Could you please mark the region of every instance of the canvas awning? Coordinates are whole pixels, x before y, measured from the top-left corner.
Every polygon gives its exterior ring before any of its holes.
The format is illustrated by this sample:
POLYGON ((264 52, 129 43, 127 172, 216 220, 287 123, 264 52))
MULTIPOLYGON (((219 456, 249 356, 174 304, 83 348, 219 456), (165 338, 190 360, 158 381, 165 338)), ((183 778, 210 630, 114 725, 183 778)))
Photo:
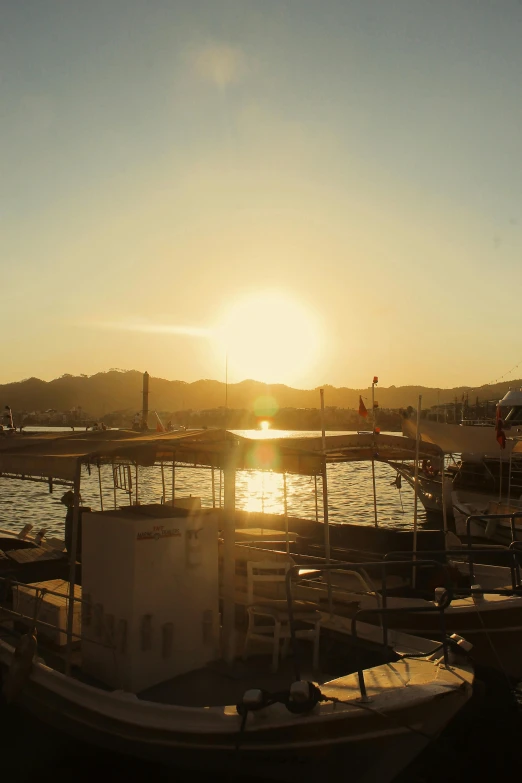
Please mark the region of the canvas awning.
MULTIPOLYGON (((236 469, 256 469, 307 475, 317 475, 321 473, 323 461, 322 441, 321 437, 285 438, 246 438, 226 430, 204 430, 176 433, 139 434, 131 431, 110 430, 103 432, 20 434, 3 435, 0 439, 0 473, 8 476, 51 478, 72 481, 78 461, 86 464, 130 462, 145 466, 149 466, 162 461, 173 461, 200 466, 225 468, 232 456, 236 469)), ((327 435, 325 455, 327 463, 333 463, 374 459, 383 461, 413 459, 415 454, 415 440, 397 435, 375 435, 375 447, 372 434, 327 435)), ((422 443, 421 457, 440 458, 442 453, 435 444, 422 443)))
MULTIPOLYGON (((474 426, 439 423, 427 420, 421 420, 420 425, 421 439, 423 443, 430 443, 438 446, 446 454, 473 454, 479 457, 483 457, 508 459, 514 443, 510 438, 510 430, 506 430, 507 441, 505 450, 501 450, 496 438, 495 428, 491 426, 474 426)), ((403 419, 402 431, 405 436, 415 439, 417 429, 415 420, 403 419)))

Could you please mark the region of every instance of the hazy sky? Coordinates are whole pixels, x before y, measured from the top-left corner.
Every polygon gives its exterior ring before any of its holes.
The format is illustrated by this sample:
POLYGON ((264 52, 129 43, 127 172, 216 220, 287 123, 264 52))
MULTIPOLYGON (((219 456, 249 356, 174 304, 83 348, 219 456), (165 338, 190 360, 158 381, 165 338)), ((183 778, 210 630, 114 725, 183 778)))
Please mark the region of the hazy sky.
POLYGON ((0 240, 3 350, 0 381, 122 368, 186 380, 224 377, 225 343, 230 351, 230 381, 249 377, 311 387, 322 383, 365 387, 376 372, 384 385, 413 383, 440 386, 487 383, 521 360, 522 216, 522 3, 518 0, 29 0, 0 0, 0 240))

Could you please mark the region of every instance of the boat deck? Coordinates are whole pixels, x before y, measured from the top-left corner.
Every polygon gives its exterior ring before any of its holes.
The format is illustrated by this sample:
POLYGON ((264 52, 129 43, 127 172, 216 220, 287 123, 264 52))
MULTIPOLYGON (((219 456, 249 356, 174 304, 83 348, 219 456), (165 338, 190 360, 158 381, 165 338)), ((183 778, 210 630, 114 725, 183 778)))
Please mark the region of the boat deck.
MULTIPOLYGON (((237 704, 247 690, 257 688, 272 692, 287 690, 295 680, 294 664, 290 657, 280 662, 279 671, 273 674, 270 669, 271 655, 256 655, 246 661, 236 660, 231 666, 222 661, 214 662, 201 669, 195 670, 161 683, 138 693, 138 698, 158 703, 193 707, 218 706, 225 704, 237 704)), ((322 684, 332 679, 335 675, 323 673, 314 673, 308 659, 300 673, 302 679, 322 684)))

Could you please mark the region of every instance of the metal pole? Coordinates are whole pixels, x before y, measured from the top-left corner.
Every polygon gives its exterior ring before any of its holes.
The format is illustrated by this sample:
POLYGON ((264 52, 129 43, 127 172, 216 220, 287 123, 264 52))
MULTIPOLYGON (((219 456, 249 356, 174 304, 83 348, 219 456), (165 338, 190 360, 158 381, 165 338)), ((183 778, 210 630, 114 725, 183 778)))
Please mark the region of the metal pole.
POLYGON ((149 375, 146 371, 143 376, 143 393, 142 416, 142 430, 148 429, 148 409, 149 387, 149 375))
MULTIPOLYGON (((414 561, 416 557, 417 547, 417 518, 418 496, 418 482, 419 460, 420 438, 420 419, 422 399, 422 395, 419 395, 418 401, 417 420, 416 442, 415 455, 414 482, 414 518, 413 541, 413 547, 414 561)), ((413 588, 416 588, 416 574, 417 570, 414 566, 412 577, 413 588)))
MULTIPOLYGON (((326 564, 330 566, 330 548, 329 525, 328 493, 327 478, 326 449, 325 419, 324 402, 324 389, 320 389, 321 413, 322 441, 323 458, 322 459, 322 479, 323 503, 324 539, 326 564)), ((327 571, 327 585, 329 610, 331 614, 333 610, 333 605, 330 573, 327 571)))
POLYGON ((161 464, 161 469, 162 487, 162 491, 163 503, 167 502, 166 501, 166 491, 165 482, 164 467, 164 463, 162 459, 161 464))
POLYGON ((100 501, 101 511, 103 512, 104 509, 103 504, 102 486, 101 475, 101 468, 99 462, 98 464, 98 473, 99 483, 100 501))
POLYGON ((499 508, 501 504, 502 490, 502 450, 500 447, 499 452, 499 508))
POLYGON ((509 466, 508 487, 508 493, 507 502, 508 508, 510 503, 511 483, 512 461, 512 447, 510 451, 509 462, 509 466))
POLYGON ((442 484, 442 503, 443 521, 443 525, 444 533, 448 533, 447 510, 445 499, 445 453, 442 456, 442 468, 441 472, 442 484))
POLYGON ((220 467, 219 474, 219 506, 221 509, 222 505, 222 484, 223 472, 221 468, 220 467))
POLYGON ((136 462, 135 471, 135 504, 138 505, 138 500, 139 502, 138 495, 138 465, 136 462))
POLYGON ((283 475, 283 484, 284 506, 285 527, 286 539, 286 551, 288 555, 290 551, 289 542, 289 532, 288 517, 287 494, 287 490, 286 471, 283 475))
POLYGON ((228 352, 227 350, 225 361, 225 431, 228 427, 228 352))
POLYGON ((378 527, 377 505, 376 494, 376 490, 375 467, 375 462, 373 454, 372 456, 371 462, 372 468, 372 480, 373 490, 374 512, 374 527, 378 527))
POLYGON ((326 450, 325 420, 324 397, 324 389, 320 389, 321 416, 322 438, 322 445, 323 455, 326 450))
POLYGON ((71 550, 69 553, 69 593, 67 611, 67 635, 66 658, 65 672, 68 677, 71 672, 72 641, 74 609, 77 545, 80 511, 81 462, 78 460, 75 467, 73 491, 74 492, 72 530, 71 535, 71 550))
POLYGON ((374 455, 376 446, 375 439, 375 428, 376 424, 375 419, 375 403, 374 399, 375 377, 372 383, 372 460, 371 458, 372 472, 373 498, 374 506, 374 521, 375 527, 378 527, 377 504, 376 493, 375 462, 374 455))
POLYGON ((223 654, 225 661, 231 665, 235 657, 235 519, 236 468, 235 459, 235 447, 232 443, 227 456, 224 472, 224 516, 223 581, 223 613, 222 622, 223 636, 222 640, 223 654))
POLYGON ((215 488, 215 480, 214 465, 212 465, 211 468, 212 493, 212 507, 214 508, 216 507, 215 488))
POLYGON ((315 514, 316 522, 320 521, 319 520, 318 509, 318 501, 317 480, 317 474, 314 475, 315 485, 315 514))
POLYGON ((113 461, 112 463, 113 483, 114 504, 114 508, 116 511, 117 507, 117 497, 116 486, 115 469, 115 465, 113 461))
POLYGON ((174 508, 175 492, 175 453, 173 453, 172 456, 172 504, 174 508))

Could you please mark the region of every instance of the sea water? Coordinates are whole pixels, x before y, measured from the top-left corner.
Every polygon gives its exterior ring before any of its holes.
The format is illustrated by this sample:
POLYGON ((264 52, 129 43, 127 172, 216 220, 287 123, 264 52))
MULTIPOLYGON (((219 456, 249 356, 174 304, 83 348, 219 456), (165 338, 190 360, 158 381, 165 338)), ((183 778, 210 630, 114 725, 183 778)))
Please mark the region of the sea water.
MULTIPOLYGON (((17 531, 29 523, 36 529, 46 528, 48 536, 64 537, 65 508, 60 499, 70 486, 54 483, 52 493, 47 483, 18 480, 3 481, 0 497, 0 527, 17 531)), ((328 512, 330 522, 374 525, 374 509, 371 461, 334 464, 328 465, 328 512)), ((277 473, 250 470, 236 472, 236 507, 243 510, 280 514, 284 513, 283 475, 277 473)), ((375 462, 376 490, 378 522, 383 526, 407 528, 413 525, 414 495, 406 481, 400 491, 395 485, 396 471, 385 463, 375 462)), ((220 506, 223 501, 223 481, 219 470, 214 470, 214 494, 212 490, 212 470, 207 468, 176 465, 174 479, 176 497, 196 496, 201 498, 203 507, 220 506)), ((99 468, 92 466, 83 468, 81 486, 82 505, 98 510, 129 504, 129 495, 123 490, 114 490, 112 466, 106 465, 99 468)), ((316 519, 316 483, 313 477, 287 474, 288 515, 312 520, 316 519)), ((165 463, 163 474, 159 467, 139 467, 137 473, 138 495, 141 503, 161 502, 164 484, 166 499, 172 498, 172 464, 165 463)), ((236 434, 246 437, 319 437, 319 432, 242 430, 236 434)), ((322 485, 320 476, 317 481, 317 509, 319 522, 323 519, 322 485)), ((133 502, 135 499, 136 473, 133 467, 130 472, 133 502)), ((421 524, 425 519, 424 509, 419 504, 418 517, 421 524)), ((327 435, 353 434, 333 432, 327 435)))

